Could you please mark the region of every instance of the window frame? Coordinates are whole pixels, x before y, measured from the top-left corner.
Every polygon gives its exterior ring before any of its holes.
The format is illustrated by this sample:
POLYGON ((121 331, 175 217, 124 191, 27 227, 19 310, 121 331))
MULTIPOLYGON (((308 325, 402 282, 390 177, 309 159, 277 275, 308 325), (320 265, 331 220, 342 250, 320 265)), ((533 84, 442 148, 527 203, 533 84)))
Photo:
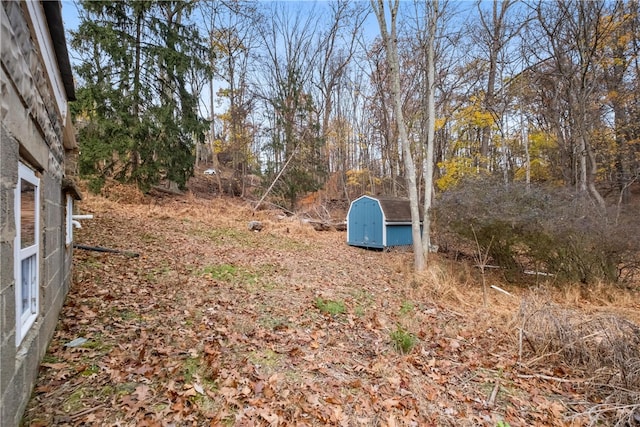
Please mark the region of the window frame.
POLYGON ((15 291, 16 339, 16 346, 19 346, 35 322, 39 314, 40 272, 40 180, 32 169, 20 162, 18 166, 18 181, 15 189, 14 206, 16 233, 14 244, 14 269, 15 291), (34 230, 33 243, 22 249, 22 224, 21 220, 22 206, 22 184, 23 180, 34 187, 34 230), (28 309, 23 311, 23 267, 26 260, 32 270, 28 272, 30 277, 27 286, 28 294, 28 309))
POLYGON ((66 227, 65 242, 66 246, 72 245, 73 240, 73 207, 74 203, 73 199, 71 195, 67 193, 66 196, 66 227))

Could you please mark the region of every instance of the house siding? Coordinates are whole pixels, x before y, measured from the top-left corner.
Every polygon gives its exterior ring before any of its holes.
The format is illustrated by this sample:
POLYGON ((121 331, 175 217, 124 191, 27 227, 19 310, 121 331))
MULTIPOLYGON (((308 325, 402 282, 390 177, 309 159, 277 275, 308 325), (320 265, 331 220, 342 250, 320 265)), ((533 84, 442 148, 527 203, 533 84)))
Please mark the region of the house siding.
POLYGON ((49 75, 43 58, 52 58, 51 54, 43 55, 31 30, 34 26, 32 13, 44 13, 40 2, 27 6, 25 2, 2 0, 0 8, 0 39, 1 43, 0 92, 0 347, 0 425, 4 427, 18 426, 36 380, 39 365, 55 329, 59 313, 70 285, 71 274, 72 248, 65 245, 65 198, 62 185, 65 167, 65 148, 62 143, 65 121, 52 89, 58 80, 49 75), (40 179, 40 220, 39 227, 41 239, 39 257, 39 311, 36 321, 20 344, 16 345, 15 291, 14 268, 14 239, 16 235, 14 212, 14 192, 18 179, 18 165, 21 161, 35 169, 40 179))

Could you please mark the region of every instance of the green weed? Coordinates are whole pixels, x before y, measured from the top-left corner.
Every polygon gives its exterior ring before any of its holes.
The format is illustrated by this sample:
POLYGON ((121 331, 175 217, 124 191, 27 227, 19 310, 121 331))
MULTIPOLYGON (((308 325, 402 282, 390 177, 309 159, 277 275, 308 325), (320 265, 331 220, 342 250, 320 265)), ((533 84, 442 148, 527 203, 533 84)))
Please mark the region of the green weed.
POLYGON ((410 313, 414 310, 415 307, 413 303, 409 301, 404 301, 401 306, 400 310, 400 314, 402 315, 406 315, 410 313))
POLYGON ((402 327, 403 326, 398 325, 395 331, 391 332, 390 336, 392 343, 395 350, 402 354, 407 354, 411 352, 417 342, 417 338, 412 334, 402 327))
POLYGON ((344 313, 346 310, 345 305, 343 301, 325 300, 318 296, 315 300, 315 305, 322 313, 331 315, 333 316, 344 313))
POLYGON ((253 351, 247 355, 247 359, 255 365, 256 365, 271 369, 277 366, 281 359, 281 357, 277 353, 270 349, 266 349, 261 351, 253 351))
POLYGON ((191 357, 185 360, 182 367, 184 378, 185 383, 189 383, 193 382, 194 378, 198 373, 200 369, 200 359, 191 357))
POLYGON ((258 319, 257 323, 261 326, 270 330, 276 330, 280 328, 284 328, 288 327, 289 323, 286 317, 273 316, 265 314, 258 319))
POLYGON ((81 372, 81 375, 86 377, 95 374, 97 374, 100 370, 99 366, 98 366, 94 364, 90 365, 85 369, 81 372))
POLYGON ((77 411, 82 409, 82 402, 85 396, 85 387, 80 387, 73 392, 69 397, 62 402, 62 408, 64 412, 68 413, 77 411))
POLYGON ((145 243, 149 244, 158 242, 160 240, 158 236, 150 234, 151 233, 142 233, 139 237, 140 240, 145 243))
POLYGON ((222 264, 218 265, 205 266, 201 274, 210 276, 213 280, 226 281, 228 282, 234 280, 238 276, 239 272, 239 268, 233 265, 227 264, 222 264))

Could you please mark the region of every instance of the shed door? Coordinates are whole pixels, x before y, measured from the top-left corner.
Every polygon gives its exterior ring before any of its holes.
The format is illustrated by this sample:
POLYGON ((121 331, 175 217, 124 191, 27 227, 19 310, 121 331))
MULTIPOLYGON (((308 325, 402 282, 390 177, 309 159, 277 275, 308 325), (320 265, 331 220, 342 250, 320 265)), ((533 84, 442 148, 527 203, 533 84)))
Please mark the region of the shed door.
POLYGON ((363 216, 362 226, 363 234, 363 245, 371 247, 383 247, 383 221, 382 212, 377 201, 368 199, 364 200, 361 207, 363 216))

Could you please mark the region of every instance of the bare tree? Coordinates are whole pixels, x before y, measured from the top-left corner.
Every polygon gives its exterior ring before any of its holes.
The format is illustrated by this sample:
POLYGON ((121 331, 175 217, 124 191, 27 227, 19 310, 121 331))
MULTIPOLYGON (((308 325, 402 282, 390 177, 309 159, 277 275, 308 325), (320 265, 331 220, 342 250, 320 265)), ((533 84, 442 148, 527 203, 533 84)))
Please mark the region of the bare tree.
POLYGON ((326 31, 321 34, 317 41, 318 45, 318 53, 314 78, 314 85, 317 90, 318 119, 323 147, 323 154, 325 158, 330 172, 339 172, 341 181, 346 182, 345 175, 347 171, 345 143, 345 139, 348 133, 345 126, 354 124, 344 119, 344 110, 340 108, 341 101, 348 98, 348 92, 354 85, 348 78, 349 69, 359 48, 358 40, 362 33, 362 28, 369 11, 365 4, 351 2, 347 0, 335 0, 329 4, 330 14, 326 31), (334 141, 340 148, 339 152, 341 158, 336 159, 341 168, 332 168, 332 152, 329 142, 330 131, 335 135, 334 141))
POLYGON ((607 54, 602 62, 603 76, 607 93, 606 99, 613 113, 613 123, 615 143, 615 150, 613 162, 615 170, 613 182, 620 194, 620 200, 622 204, 628 204, 630 200, 630 186, 638 177, 633 174, 633 163, 634 154, 631 149, 631 142, 634 138, 633 126, 629 108, 633 103, 634 94, 638 89, 628 84, 629 81, 637 81, 637 77, 632 75, 632 62, 638 55, 633 49, 638 42, 638 35, 633 26, 635 20, 631 18, 638 14, 633 12, 634 2, 637 8, 637 2, 631 1, 627 4, 622 1, 614 2, 614 6, 611 16, 614 27, 609 37, 605 39, 604 48, 607 54))
MULTIPOLYGON (((510 40, 518 34, 521 24, 517 25, 509 22, 508 13, 515 3, 510 0, 499 1, 492 0, 490 14, 481 9, 481 2, 477 3, 479 18, 481 29, 476 38, 486 52, 487 67, 486 83, 483 106, 497 121, 495 104, 496 88, 496 81, 499 76, 499 59, 510 40)), ((491 123, 482 127, 479 165, 487 169, 491 136, 491 123)))
POLYGON ((213 34, 214 49, 217 54, 217 68, 218 74, 227 85, 219 90, 218 96, 226 101, 228 106, 227 111, 223 112, 219 116, 225 129, 226 144, 219 148, 228 164, 233 168, 234 175, 242 182, 242 194, 244 195, 244 178, 249 170, 256 168, 256 162, 251 150, 255 130, 251 124, 249 118, 252 108, 253 99, 248 84, 248 74, 250 70, 250 64, 255 57, 259 41, 256 29, 258 16, 254 4, 241 2, 235 2, 230 5, 225 13, 218 14, 218 21, 213 34))
POLYGON ((414 267, 416 271, 422 271, 425 266, 425 261, 421 237, 419 203, 416 176, 416 170, 403 112, 402 95, 400 84, 400 75, 398 49, 397 23, 399 0, 389 0, 390 23, 388 28, 384 0, 371 0, 371 4, 379 24, 381 36, 384 43, 391 84, 391 89, 400 142, 404 157, 405 175, 410 204, 412 224, 412 233, 414 257, 414 267))
POLYGON ((290 209, 294 209, 299 195, 309 191, 316 191, 324 182, 326 164, 321 154, 321 146, 322 140, 319 133, 317 100, 313 96, 313 77, 314 65, 318 60, 319 50, 317 40, 321 23, 314 10, 303 10, 301 5, 294 6, 282 3, 272 6, 259 29, 264 51, 261 61, 264 70, 255 83, 255 87, 271 122, 268 130, 269 138, 266 147, 272 154, 272 158, 266 165, 267 174, 271 177, 279 176, 279 183, 273 187, 273 192, 289 204, 290 209), (286 172, 280 173, 286 161, 288 165, 286 172))
POLYGON ((435 92, 436 88, 435 75, 435 48, 439 17, 441 12, 440 5, 438 0, 427 0, 425 9, 427 25, 426 38, 423 49, 426 51, 426 68, 425 72, 426 78, 424 83, 426 94, 424 102, 426 113, 426 154, 423 163, 424 195, 422 244, 425 257, 427 257, 431 247, 431 210, 433 195, 434 159, 433 161, 435 141, 435 92))
POLYGON ((570 119, 564 122, 571 129, 574 150, 577 154, 577 185, 580 190, 588 193, 604 212, 605 206, 604 199, 596 187, 595 183, 598 167, 592 141, 593 123, 598 121, 593 119, 599 113, 593 109, 598 86, 597 78, 594 69, 603 52, 602 47, 603 38, 612 28, 610 20, 604 19, 606 11, 604 1, 585 1, 576 0, 550 3, 540 1, 535 8, 539 25, 550 46, 554 69, 554 81, 557 88, 563 88, 570 119))
POLYGON ((401 176, 403 172, 401 164, 400 150, 398 146, 398 127, 393 125, 395 118, 394 101, 391 94, 390 85, 389 68, 387 62, 384 44, 377 42, 369 48, 367 65, 371 68, 368 71, 369 82, 372 88, 372 93, 369 99, 368 106, 370 113, 370 123, 376 131, 375 140, 378 144, 382 162, 382 174, 391 177, 391 195, 398 196, 399 192, 396 177, 401 176))

